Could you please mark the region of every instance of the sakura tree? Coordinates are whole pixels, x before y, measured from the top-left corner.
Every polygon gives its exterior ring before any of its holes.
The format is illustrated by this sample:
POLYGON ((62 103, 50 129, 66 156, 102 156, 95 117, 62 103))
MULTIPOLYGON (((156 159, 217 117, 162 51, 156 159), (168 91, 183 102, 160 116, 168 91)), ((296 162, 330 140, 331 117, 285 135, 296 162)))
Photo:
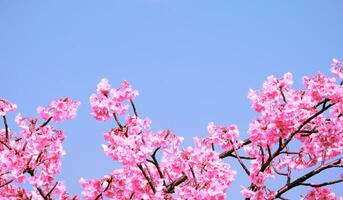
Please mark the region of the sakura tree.
MULTIPOLYGON (((343 122, 342 118, 343 108, 343 64, 334 58, 331 70, 336 78, 319 73, 313 76, 303 78, 304 89, 293 89, 292 74, 287 73, 279 79, 272 76, 268 77, 260 90, 250 90, 248 97, 252 103, 252 108, 260 115, 251 121, 248 132, 248 138, 243 140, 239 138, 239 131, 237 125, 220 125, 210 122, 208 126, 208 138, 194 138, 194 147, 182 147, 183 138, 176 135, 168 129, 156 133, 152 131, 149 119, 140 116, 134 103, 138 93, 127 81, 117 88, 112 88, 107 79, 102 79, 98 85, 96 93, 90 96, 92 116, 100 122, 114 120, 114 126, 103 134, 106 142, 103 146, 105 154, 121 164, 121 168, 113 171, 99 179, 80 179, 82 199, 226 199, 228 186, 233 182, 236 172, 222 159, 229 158, 237 161, 250 180, 250 185, 242 186, 242 198, 254 200, 271 199, 286 199, 289 191, 297 187, 309 187, 308 193, 303 195, 303 199, 328 199, 333 200, 340 199, 327 186, 343 182, 343 173, 330 175, 325 182, 314 182, 310 179, 330 169, 343 167, 343 122), (270 184, 277 177, 283 177, 280 188, 271 189, 270 184)), ((24 117, 18 114, 15 120, 19 128, 19 133, 15 133, 8 128, 6 113, 16 110, 16 105, 4 99, 0 99, 0 114, 3 118, 4 126, 0 133, 0 199, 79 199, 79 197, 68 194, 63 182, 56 178, 61 166, 60 159, 64 152, 62 146, 64 135, 62 131, 54 128, 50 122, 59 122, 73 118, 80 103, 69 98, 63 98, 54 101, 46 107, 37 107, 38 117, 24 117)))

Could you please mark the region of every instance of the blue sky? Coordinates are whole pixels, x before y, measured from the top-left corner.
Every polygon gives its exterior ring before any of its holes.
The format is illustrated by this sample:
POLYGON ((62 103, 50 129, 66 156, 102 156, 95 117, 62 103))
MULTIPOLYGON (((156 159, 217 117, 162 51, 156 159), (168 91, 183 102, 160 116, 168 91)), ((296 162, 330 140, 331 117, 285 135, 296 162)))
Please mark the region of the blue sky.
MULTIPOLYGON (((170 128, 177 134, 185 137, 186 145, 190 145, 194 136, 205 137, 208 122, 213 121, 218 124, 239 124, 242 138, 247 138, 246 132, 249 123, 255 115, 250 106, 247 95, 249 88, 258 89, 268 75, 273 74, 279 76, 287 72, 293 72, 296 86, 301 86, 301 77, 321 71, 327 73, 333 57, 343 59, 342 1, 242 1, 181 1, 177 0, 87 1, 20 1, 0 0, 0 46, 1 96, 18 104, 18 109, 23 115, 34 116, 37 105, 45 105, 55 98, 69 96, 82 102, 77 119, 56 126, 63 128, 66 133, 65 147, 67 154, 63 159, 63 167, 60 178, 64 179, 71 194, 80 192, 78 180, 82 177, 89 178, 101 177, 119 166, 104 155, 101 146, 103 139, 103 132, 113 125, 113 122, 102 124, 95 121, 90 115, 89 97, 102 77, 107 77, 114 87, 128 79, 142 94, 137 98, 136 103, 141 116, 147 116, 152 120, 153 130, 158 130, 170 128)), ((236 177, 237 181, 229 189, 231 199, 240 199, 239 188, 246 183, 246 179, 235 160, 227 160, 239 173, 236 177)), ((292 199, 298 199, 301 189, 287 195, 292 199)), ((338 175, 338 171, 332 171, 326 175, 334 176, 338 175)), ((339 184, 335 187, 338 194, 343 195, 342 191, 338 192, 339 184)))

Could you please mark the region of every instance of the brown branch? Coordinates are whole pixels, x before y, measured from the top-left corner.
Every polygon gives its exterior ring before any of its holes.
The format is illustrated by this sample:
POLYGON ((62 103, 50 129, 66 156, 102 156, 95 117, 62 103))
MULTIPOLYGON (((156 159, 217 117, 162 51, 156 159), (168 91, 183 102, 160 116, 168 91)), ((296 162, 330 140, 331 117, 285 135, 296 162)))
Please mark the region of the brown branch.
POLYGON ((42 196, 44 200, 49 200, 45 195, 41 188, 37 187, 36 188, 41 196, 41 198, 42 196))
POLYGON ((9 130, 6 117, 4 114, 3 118, 3 122, 5 127, 6 141, 8 141, 9 137, 9 130))
POLYGON ((98 200, 99 199, 103 196, 103 193, 107 191, 109 189, 110 185, 112 183, 113 179, 113 178, 112 175, 108 181, 105 181, 108 183, 106 187, 103 191, 98 194, 94 200, 98 200))
POLYGON ((264 164, 264 151, 262 146, 259 146, 260 152, 261 150, 262 158, 262 164, 264 164))
POLYGON ((0 143, 4 145, 7 149, 11 150, 13 149, 4 142, 0 140, 0 143))
POLYGON ((54 185, 46 195, 45 197, 47 198, 51 196, 50 195, 56 187, 58 184, 58 183, 57 181, 54 185))
POLYGON ((143 175, 147 181, 149 185, 153 192, 154 193, 156 193, 156 190, 151 179, 146 173, 142 165, 140 164, 137 165, 138 167, 141 171, 143 175))
POLYGON ((275 173, 276 172, 278 175, 285 176, 287 177, 287 173, 283 173, 279 171, 273 166, 272 167, 275 173))
MULTIPOLYGON (((234 151, 232 148, 231 150, 229 150, 222 152, 219 156, 219 158, 223 159, 231 155, 234 151)), ((248 139, 244 140, 242 145, 236 148, 237 150, 241 148, 246 145, 250 144, 252 142, 248 139)))
POLYGON ((305 181, 324 170, 335 167, 343 167, 339 165, 341 162, 342 157, 338 159, 333 161, 327 164, 320 166, 317 168, 300 177, 292 182, 288 183, 278 190, 276 194, 275 198, 277 198, 282 195, 282 194, 295 187, 303 184, 304 182, 305 181))
POLYGON ((0 174, 0 176, 2 176, 10 173, 10 171, 6 171, 8 172, 4 172, 0 174))
POLYGON ((303 130, 298 133, 304 133, 302 134, 300 135, 304 137, 305 136, 309 136, 314 133, 318 133, 318 130, 303 130))
POLYGON ((271 150, 269 145, 267 144, 268 158, 272 157, 271 156, 271 150))
POLYGON ((291 175, 292 171, 290 167, 288 165, 287 171, 288 169, 287 176, 287 184, 290 184, 291 180, 291 175))
POLYGON ((262 173, 268 167, 274 158, 278 156, 283 149, 284 149, 297 133, 299 133, 304 126, 310 122, 315 118, 326 111, 328 109, 335 104, 329 104, 328 106, 324 107, 319 111, 314 114, 306 120, 299 126, 297 130, 290 134, 290 135, 283 144, 282 141, 279 145, 278 149, 274 152, 272 156, 268 158, 268 160, 262 166, 260 170, 262 173))
POLYGON ((324 182, 319 184, 303 183, 300 184, 304 186, 317 187, 321 187, 334 184, 341 182, 343 182, 343 179, 341 179, 337 180, 328 182, 324 182))
POLYGON ((230 142, 235 153, 237 157, 237 159, 244 170, 249 177, 250 173, 250 172, 243 162, 238 153, 235 147, 233 142, 230 140, 230 142))
POLYGON ((130 102, 133 109, 134 113, 136 117, 137 118, 138 118, 138 114, 134 103, 132 99, 130 99, 130 102))
POLYGON ((197 181, 193 168, 189 165, 189 167, 191 171, 194 181, 194 182, 197 188, 198 183, 197 182, 197 181))
POLYGON ((282 89, 282 87, 279 87, 280 92, 282 96, 284 103, 287 103, 287 101, 284 93, 282 89))
POLYGON ((181 184, 189 178, 184 174, 185 175, 183 175, 179 178, 168 185, 165 190, 166 193, 173 193, 176 186, 180 185, 181 184))
POLYGON ((326 98, 324 99, 315 105, 315 109, 316 108, 325 103, 330 100, 326 98))
POLYGON ((164 177, 159 165, 158 161, 156 157, 156 155, 157 151, 161 148, 159 147, 156 149, 155 150, 151 156, 153 160, 152 162, 156 168, 158 172, 161 179, 164 179, 164 177))
MULTIPOLYGON (((241 156, 240 157, 241 159, 246 160, 252 160, 257 159, 255 157, 241 156)), ((237 158, 237 156, 236 155, 232 153, 233 154, 229 154, 228 157, 232 157, 237 158)))
POLYGON ((41 126, 40 124, 40 128, 44 127, 51 121, 53 117, 49 117, 41 126))
POLYGON ((11 180, 10 180, 0 185, 0 188, 5 186, 11 183, 12 181, 13 183, 13 179, 11 180))
POLYGON ((120 122, 116 114, 113 112, 113 116, 116 122, 120 129, 121 130, 123 130, 123 126, 120 122))
POLYGON ((97 200, 101 198, 103 193, 101 191, 96 197, 94 200, 97 200))
POLYGON ((302 152, 298 152, 286 151, 282 151, 278 154, 282 155, 280 154, 294 155, 298 155, 302 152))

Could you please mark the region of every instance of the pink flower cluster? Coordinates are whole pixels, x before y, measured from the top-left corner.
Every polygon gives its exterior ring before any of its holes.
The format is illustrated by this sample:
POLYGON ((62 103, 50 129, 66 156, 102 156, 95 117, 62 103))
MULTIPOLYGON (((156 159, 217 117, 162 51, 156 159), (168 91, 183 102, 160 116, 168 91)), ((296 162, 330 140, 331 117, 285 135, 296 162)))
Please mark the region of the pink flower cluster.
MULTIPOLYGON (((268 189, 265 181, 271 177, 280 175, 290 178, 291 171, 306 169, 313 167, 320 161, 323 165, 333 159, 342 154, 343 150, 342 113, 343 93, 343 89, 342 85, 337 83, 335 78, 331 78, 325 75, 320 73, 312 77, 304 77, 303 82, 304 80, 305 90, 295 90, 291 88, 293 82, 291 74, 287 73, 281 79, 277 79, 272 76, 268 77, 261 90, 257 91, 251 90, 248 96, 252 102, 252 106, 261 116, 253 120, 250 125, 249 130, 251 144, 244 147, 245 150, 251 158, 256 158, 251 161, 250 174, 251 184, 249 188, 244 187, 242 193, 245 197, 253 199, 273 199, 278 193, 282 193, 284 190, 274 191, 268 189), (297 140, 297 145, 301 147, 297 150, 287 144, 297 140)), ((332 72, 339 77, 342 69, 342 65, 340 61, 334 60, 332 72)), ((342 164, 332 165, 332 167, 338 167, 342 164)))
POLYGON ((331 67, 331 72, 337 76, 337 77, 342 78, 343 78, 343 63, 340 61, 336 59, 333 59, 332 68, 331 67))
POLYGON ((329 188, 323 187, 319 187, 321 188, 314 188, 308 192, 308 194, 301 200, 339 200, 342 198, 336 197, 336 196, 329 188))
MULTIPOLYGON (((97 86, 97 93, 90 96, 91 114, 97 121, 105 121, 113 117, 114 127, 104 133, 105 144, 101 145, 106 155, 120 163, 121 167, 98 179, 79 179, 83 190, 81 194, 84 199, 153 199, 160 200, 185 199, 196 200, 200 199, 209 200, 215 199, 222 200, 226 198, 228 188, 233 181, 236 173, 223 159, 229 157, 234 158, 243 169, 249 179, 250 186, 242 186, 241 195, 250 200, 259 200, 286 199, 283 195, 293 188, 302 186, 313 187, 302 199, 307 200, 340 200, 327 186, 343 182, 343 175, 328 177, 336 179, 314 184, 308 180, 327 169, 343 167, 343 81, 343 64, 334 58, 331 70, 336 78, 319 73, 313 76, 303 78, 304 89, 293 89, 293 75, 287 72, 281 79, 270 75, 260 90, 250 90, 248 97, 251 101, 252 107, 259 115, 251 121, 248 131, 249 137, 244 140, 239 140, 239 131, 236 125, 216 125, 212 122, 208 124, 208 138, 194 138, 194 146, 182 147, 183 138, 168 130, 153 132, 150 119, 139 117, 134 101, 138 94, 126 80, 119 88, 112 88, 107 79, 102 79, 97 86), (286 182, 277 188, 269 182, 273 179, 278 182, 280 177, 286 182), (216 149, 224 150, 220 154, 216 149)), ((63 182, 56 179, 61 167, 61 158, 64 153, 63 147, 64 133, 50 125, 51 121, 58 122, 74 118, 80 103, 67 97, 55 100, 45 107, 38 107, 37 111, 43 121, 39 124, 39 118, 17 115, 15 120, 19 128, 19 132, 15 133, 8 127, 6 113, 16 110, 16 105, 4 99, 0 99, 0 114, 3 118, 4 128, 0 130, 0 199, 28 199, 37 200, 46 199, 75 200, 79 197, 69 195, 63 182), (31 184, 31 188, 25 187, 31 184)))
POLYGON ((138 94, 138 91, 132 89, 131 85, 126 81, 117 89, 111 87, 107 79, 102 79, 100 83, 97 86, 97 94, 91 94, 90 99, 92 110, 91 114, 96 118, 94 119, 101 121, 105 121, 111 118, 113 114, 122 115, 126 113, 130 105, 125 104, 125 101, 133 100, 138 94))
POLYGON ((224 126, 217 126, 212 122, 210 122, 207 128, 210 135, 210 139, 213 144, 215 144, 219 145, 222 149, 227 150, 229 150, 233 148, 233 143, 235 148, 239 147, 243 141, 239 141, 238 137, 239 135, 239 131, 237 126, 236 125, 224 126))
POLYGON ((38 107, 37 110, 38 114, 43 118, 41 119, 47 120, 51 117, 53 121, 58 122, 71 119, 75 117, 76 115, 77 110, 81 102, 75 101, 67 97, 66 98, 58 99, 53 101, 46 107, 38 107))
POLYGON ((0 99, 0 114, 1 116, 5 116, 7 112, 11 112, 16 110, 17 107, 16 104, 13 104, 8 101, 4 99, 0 99))
MULTIPOLYGON (((118 126, 110 130, 104 134, 107 144, 103 146, 106 155, 121 163, 123 168, 115 171, 101 179, 95 179, 89 180, 81 179, 80 182, 84 190, 82 194, 85 199, 94 199, 99 196, 115 199, 224 199, 226 195, 226 190, 232 181, 235 172, 230 169, 229 165, 222 162, 217 153, 211 147, 211 139, 195 140, 195 148, 189 147, 185 149, 180 149, 180 145, 183 139, 175 135, 169 130, 153 133, 150 127, 150 120, 138 118, 133 102, 133 98, 137 96, 138 92, 132 89, 129 83, 125 82, 120 88, 112 90, 106 79, 102 79, 98 86, 97 92, 99 96, 91 95, 92 114, 96 119, 102 121, 108 119, 111 113, 118 126), (124 115, 128 112, 128 101, 133 109, 133 115, 126 115, 123 123, 119 121, 120 115, 124 115), (110 105, 117 105, 116 109, 110 105), (157 157, 161 157, 159 162, 157 157)), ((238 135, 237 127, 233 126, 222 130, 232 133, 236 139, 238 135)))
MULTIPOLYGON (((24 117, 19 113, 16 118, 16 122, 21 132, 17 134, 7 129, 1 129, 0 140, 1 140, 0 149, 0 186, 0 191, 1 199, 38 199, 55 197, 55 199, 71 199, 68 194, 62 181, 55 181, 61 166, 60 158, 64 153, 62 146, 64 139, 64 135, 62 131, 54 128, 46 121, 42 125, 37 124, 39 118, 31 117, 24 117), (24 184, 29 184, 34 187, 31 191, 27 190, 24 184), (8 138, 5 137, 5 132, 9 132, 8 138)), ((64 119, 68 119, 75 115, 78 103, 67 98, 55 101, 48 106, 49 117, 42 116, 43 120, 48 120, 50 116, 57 121, 64 119)), ((7 104, 12 104, 8 102, 7 104)))

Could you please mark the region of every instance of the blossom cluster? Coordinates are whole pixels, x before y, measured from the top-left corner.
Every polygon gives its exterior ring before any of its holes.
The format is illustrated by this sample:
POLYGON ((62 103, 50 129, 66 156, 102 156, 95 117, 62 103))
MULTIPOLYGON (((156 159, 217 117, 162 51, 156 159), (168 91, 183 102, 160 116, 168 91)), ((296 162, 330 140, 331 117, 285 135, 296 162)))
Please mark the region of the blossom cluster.
MULTIPOLYGON (((46 108, 39 107, 37 110, 45 122, 40 125, 38 123, 38 118, 34 117, 24 117, 20 114, 17 115, 15 120, 19 128, 19 133, 12 132, 8 127, 0 130, 0 185, 0 191, 1 199, 32 199, 37 200, 54 198, 55 199, 73 199, 68 195, 64 182, 55 180, 60 170, 61 164, 60 159, 64 152, 62 145, 64 138, 64 133, 48 124, 50 116, 55 121, 60 121, 65 119, 69 119, 75 116, 79 103, 68 98, 58 100, 54 101, 46 108), (24 184, 29 184, 33 187, 30 192, 24 184)), ((1 109, 6 112, 15 111, 16 106, 6 100, 2 100, 5 106, 1 109)))
MULTIPOLYGON (((320 162, 322 166, 343 153, 342 113, 343 93, 343 87, 336 79, 320 73, 311 77, 304 76, 303 81, 305 89, 299 90, 292 89, 293 80, 291 73, 287 73, 280 79, 270 76, 263 85, 262 89, 257 91, 251 90, 248 96, 252 103, 252 106, 261 116, 253 120, 250 124, 249 131, 251 144, 244 147, 245 150, 250 157, 255 158, 251 161, 250 176, 251 184, 249 188, 243 187, 242 193, 245 197, 253 199, 274 198, 284 192, 283 190, 273 191, 267 188, 266 180, 279 175, 287 177, 290 181, 292 171, 297 170, 308 169, 315 166, 320 162), (300 148, 297 150, 288 145, 291 142, 296 140, 300 148)), ((342 70, 343 66, 340 61, 335 59, 331 70, 338 78, 342 78, 342 70)), ((342 167, 342 163, 329 165, 330 167, 342 167)), ((322 170, 319 166, 318 170, 322 170)))
POLYGON ((12 104, 12 103, 4 99, 0 99, 0 114, 1 116, 5 116, 7 112, 10 112, 15 111, 17 106, 15 105, 17 104, 12 104))
POLYGON ((110 84, 109 84, 107 79, 102 79, 100 83, 97 86, 97 95, 93 93, 90 97, 90 101, 92 109, 91 113, 97 120, 101 121, 105 121, 111 118, 113 114, 119 115, 123 115, 128 111, 129 105, 123 103, 128 100, 132 100, 138 95, 138 91, 132 89, 130 83, 126 81, 118 88, 111 88, 110 84))
MULTIPOLYGON (((310 178, 324 171, 333 168, 343 168, 343 80, 343 63, 334 58, 331 70, 333 77, 321 73, 303 77, 304 89, 293 89, 293 74, 287 73, 280 78, 269 76, 260 90, 250 90, 248 97, 251 101, 252 107, 259 115, 250 122, 247 139, 241 140, 237 125, 220 125, 210 122, 207 128, 208 136, 204 138, 194 138, 194 146, 182 146, 183 137, 179 137, 170 130, 153 131, 150 120, 139 116, 134 102, 139 93, 126 80, 117 88, 112 88, 107 79, 102 79, 98 85, 96 92, 90 96, 91 114, 97 121, 103 122, 112 119, 114 126, 104 133, 106 144, 102 145, 105 154, 120 164, 121 168, 115 170, 100 178, 90 179, 80 178, 81 197, 86 200, 111 199, 154 199, 158 200, 187 199, 222 200, 226 198, 228 188, 234 180, 235 172, 223 159, 229 157, 234 158, 241 165, 249 180, 249 186, 242 186, 241 195, 248 200, 259 200, 286 199, 283 195, 293 188, 302 186, 311 187, 307 194, 301 196, 303 200, 338 200, 343 198, 335 195, 328 186, 343 182, 343 175, 328 177, 334 179, 319 183, 308 182, 310 178), (270 187, 270 180, 282 177, 285 182, 280 188, 270 187)), ((37 107, 38 117, 28 117, 18 114, 15 119, 19 131, 15 132, 10 129, 7 122, 7 113, 15 111, 17 106, 6 99, 0 99, 0 113, 5 127, 0 130, 0 199, 65 200, 78 199, 77 195, 71 196, 67 191, 63 181, 56 180, 61 167, 61 157, 65 154, 62 145, 65 138, 63 131, 52 126, 50 122, 60 122, 74 118, 80 103, 67 97, 52 101, 47 107, 37 107)))
MULTIPOLYGON (((217 142, 216 135, 211 139, 195 139, 195 147, 188 147, 184 149, 180 147, 183 138, 177 136, 170 130, 166 130, 155 133, 151 130, 149 118, 139 118, 132 100, 137 96, 138 92, 132 89, 128 82, 124 82, 122 86, 117 89, 111 88, 107 80, 103 78, 97 87, 97 95, 93 94, 90 98, 92 109, 92 114, 96 120, 105 121, 112 115, 118 126, 104 133, 104 137, 108 144, 102 146, 106 154, 114 160, 122 164, 122 169, 116 170, 100 179, 93 179, 89 180, 81 179, 81 185, 84 189, 82 194, 85 199, 96 199, 99 195, 113 199, 209 199, 224 199, 226 195, 226 190, 233 180, 235 172, 231 170, 229 165, 222 162, 217 152, 212 149, 211 142, 217 142), (133 110, 133 114, 128 113, 129 104, 133 110), (119 119, 124 119, 122 124, 119 119)), ((238 132, 237 127, 230 127, 226 130, 237 137, 238 132)))

